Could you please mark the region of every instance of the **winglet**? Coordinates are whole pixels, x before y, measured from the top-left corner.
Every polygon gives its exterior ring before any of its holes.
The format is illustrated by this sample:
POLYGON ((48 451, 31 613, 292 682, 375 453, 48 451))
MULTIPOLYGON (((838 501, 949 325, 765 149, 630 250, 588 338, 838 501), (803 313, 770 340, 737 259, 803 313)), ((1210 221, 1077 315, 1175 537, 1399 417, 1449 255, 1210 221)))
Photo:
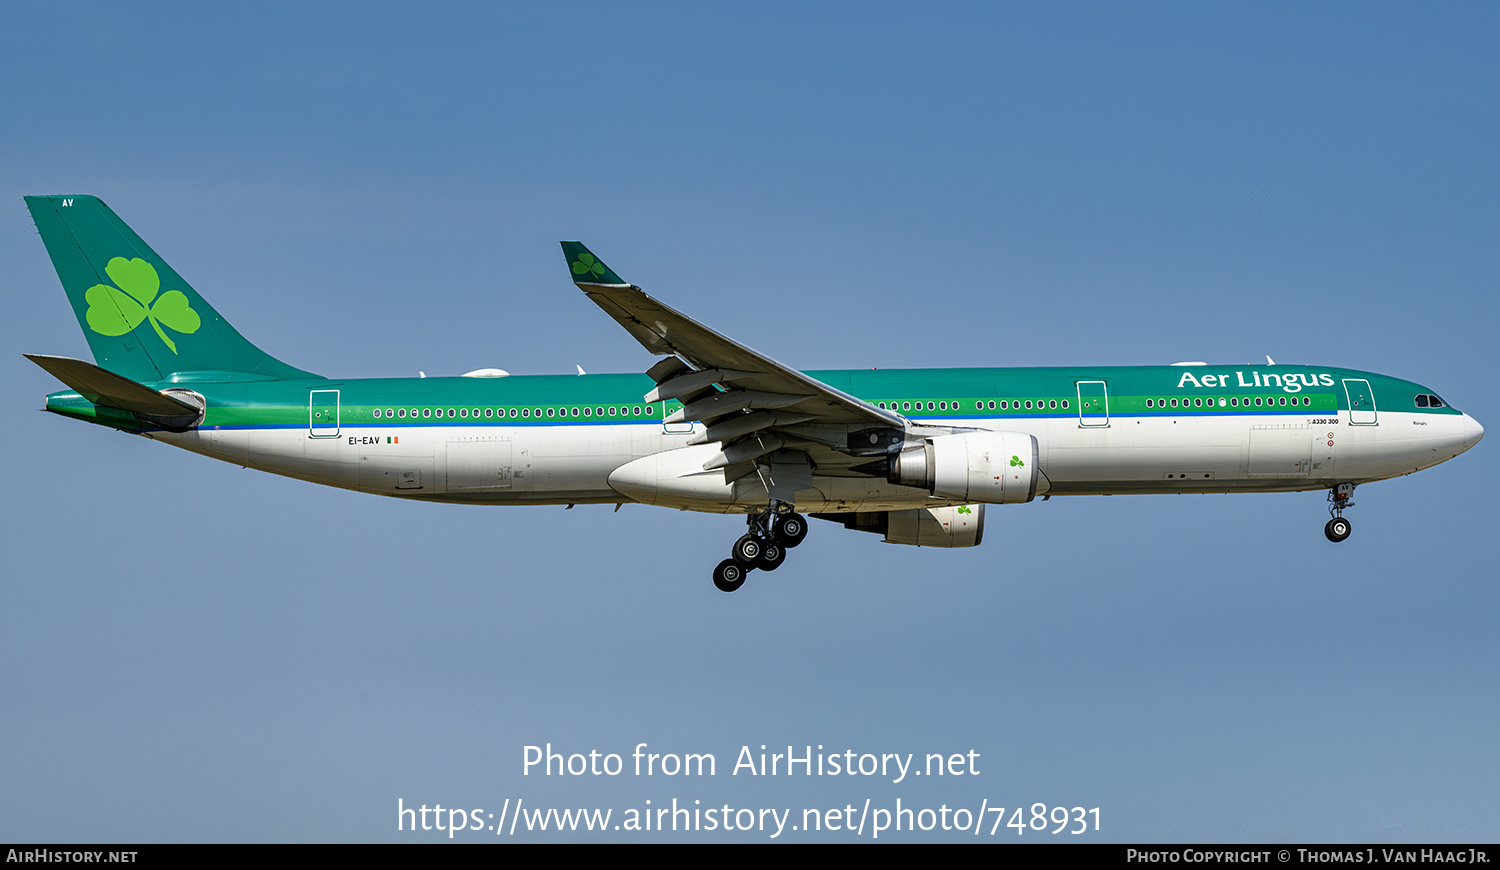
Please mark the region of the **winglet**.
POLYGON ((605 264, 589 251, 580 241, 561 241, 561 245, 570 267, 574 282, 580 284, 597 284, 628 285, 605 264))

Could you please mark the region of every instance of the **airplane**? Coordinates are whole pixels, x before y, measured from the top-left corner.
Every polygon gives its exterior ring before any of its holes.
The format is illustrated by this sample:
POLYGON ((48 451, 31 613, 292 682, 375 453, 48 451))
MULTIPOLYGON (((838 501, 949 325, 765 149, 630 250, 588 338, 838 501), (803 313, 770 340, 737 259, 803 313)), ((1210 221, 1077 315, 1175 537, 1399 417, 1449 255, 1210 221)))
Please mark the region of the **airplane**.
POLYGON ((642 374, 511 375, 486 368, 457 377, 330 379, 284 364, 248 341, 99 199, 82 194, 24 198, 96 361, 26 354, 71 389, 47 395, 45 411, 149 438, 244 467, 352 490, 408 499, 498 505, 642 504, 745 516, 748 528, 712 573, 718 590, 735 592, 753 570, 774 571, 808 534, 808 516, 881 536, 886 543, 945 548, 977 546, 983 538, 985 508, 1066 495, 1328 491, 1327 540, 1345 541, 1356 486, 1424 470, 1465 452, 1484 436, 1480 424, 1421 384, 1369 372, 1325 366, 1175 364, 1167 366, 797 371, 701 324, 628 284, 579 241, 561 242, 572 282, 659 360, 642 374))

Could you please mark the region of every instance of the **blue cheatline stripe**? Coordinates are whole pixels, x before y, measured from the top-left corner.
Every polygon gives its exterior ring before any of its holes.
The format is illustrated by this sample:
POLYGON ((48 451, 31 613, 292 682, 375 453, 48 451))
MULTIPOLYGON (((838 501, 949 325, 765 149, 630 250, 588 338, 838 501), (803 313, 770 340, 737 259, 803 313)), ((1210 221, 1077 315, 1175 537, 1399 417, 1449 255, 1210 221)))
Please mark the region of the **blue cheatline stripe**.
MULTIPOLYGON (((661 420, 559 420, 545 421, 514 419, 487 421, 448 421, 424 420, 362 421, 358 423, 340 423, 340 429, 474 428, 559 427, 598 426, 662 426, 661 420)), ((1228 410, 1198 413, 1142 412, 1107 414, 1109 420, 1134 418, 1171 419, 1259 416, 1305 416, 1321 413, 1335 418, 1340 412, 1319 412, 1305 408, 1294 410, 1228 410)), ((1052 414, 1010 414, 1006 415, 944 414, 909 416, 913 421, 932 422, 967 420, 993 422, 1042 419, 1079 420, 1077 412, 1052 414)), ((199 428, 226 430, 242 430, 311 429, 308 423, 287 424, 216 424, 199 428)))
MULTIPOLYGON (((605 425, 622 426, 662 426, 661 421, 555 421, 551 422, 525 421, 459 422, 444 422, 429 421, 340 423, 339 429, 399 429, 422 428, 506 428, 529 427, 593 426, 605 425)), ((312 428, 308 423, 288 424, 216 424, 200 426, 201 429, 238 430, 269 430, 282 429, 305 430, 312 428)))
MULTIPOLYGON (((1099 414, 1098 418, 1123 419, 1139 417, 1160 419, 1167 418, 1208 418, 1238 416, 1304 416, 1321 413, 1304 407, 1297 410, 1229 410, 1193 413, 1180 413, 1143 411, 1137 412, 1111 412, 1107 415, 1099 414)), ((919 417, 912 415, 908 419, 929 421, 952 420, 978 420, 997 421, 1027 419, 1049 419, 1072 420, 1080 419, 1076 411, 1064 413, 1033 414, 982 415, 972 414, 944 415, 940 412, 919 417)), ((1322 412, 1326 416, 1336 416, 1338 412, 1322 412)))

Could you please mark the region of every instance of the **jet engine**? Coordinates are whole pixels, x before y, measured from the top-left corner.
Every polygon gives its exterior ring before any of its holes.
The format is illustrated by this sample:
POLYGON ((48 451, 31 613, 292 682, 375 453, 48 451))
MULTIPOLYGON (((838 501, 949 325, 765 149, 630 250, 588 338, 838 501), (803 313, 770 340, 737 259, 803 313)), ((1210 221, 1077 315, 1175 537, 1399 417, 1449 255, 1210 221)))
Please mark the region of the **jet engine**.
POLYGON ((936 497, 975 502, 1000 504, 1029 502, 1036 497, 1039 481, 1046 481, 1037 470, 1038 442, 1034 435, 1011 432, 984 432, 947 435, 926 439, 921 445, 907 448, 880 461, 864 467, 886 477, 891 483, 926 489, 936 497))
POLYGON ((816 518, 839 522, 849 529, 884 535, 884 542, 924 547, 957 548, 976 546, 982 542, 984 515, 984 504, 974 504, 933 508, 872 512, 811 514, 816 518))

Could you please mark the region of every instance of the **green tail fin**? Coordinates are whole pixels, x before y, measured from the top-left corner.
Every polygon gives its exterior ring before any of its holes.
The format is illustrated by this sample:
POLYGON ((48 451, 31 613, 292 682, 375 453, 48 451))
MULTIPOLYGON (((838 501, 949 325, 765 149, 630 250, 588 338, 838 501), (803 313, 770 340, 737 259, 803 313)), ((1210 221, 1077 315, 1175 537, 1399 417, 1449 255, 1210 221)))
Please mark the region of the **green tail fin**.
POLYGON ((97 197, 81 196, 29 196, 24 198, 99 366, 138 382, 156 382, 175 374, 194 373, 209 379, 297 379, 320 377, 281 362, 250 343, 214 310, 206 301, 97 197))
POLYGON ((561 245, 570 267, 573 282, 580 284, 604 284, 623 285, 627 284, 606 265, 589 251, 580 241, 561 241, 561 245))

